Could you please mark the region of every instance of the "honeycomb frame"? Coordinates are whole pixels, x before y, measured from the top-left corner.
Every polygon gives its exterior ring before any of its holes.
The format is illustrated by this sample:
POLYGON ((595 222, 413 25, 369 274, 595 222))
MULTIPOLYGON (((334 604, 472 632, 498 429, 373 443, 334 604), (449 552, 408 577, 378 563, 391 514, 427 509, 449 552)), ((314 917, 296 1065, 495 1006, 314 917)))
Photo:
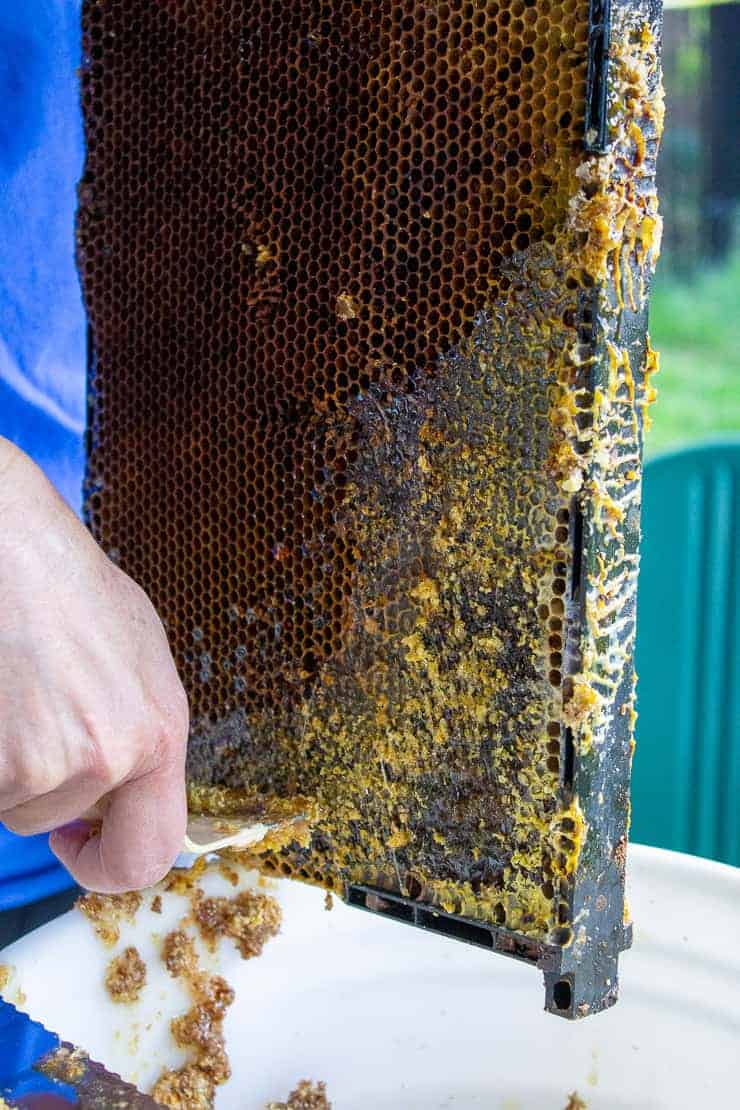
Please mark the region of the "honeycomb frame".
POLYGON ((257 861, 263 869, 320 883, 359 906, 525 959, 545 971, 547 1009, 569 1018, 596 1012, 616 1000, 617 955, 625 946, 624 881, 634 700, 633 647, 642 434, 656 361, 646 338, 648 284, 660 243, 653 171, 662 122, 658 5, 587 0, 453 0, 430 7, 410 0, 275 4, 222 0, 84 0, 81 86, 88 149, 78 212, 78 259, 91 329, 85 515, 102 547, 149 591, 162 616, 191 701, 190 802, 199 811, 224 812, 253 802, 304 807, 311 817, 310 837, 272 845, 257 861))

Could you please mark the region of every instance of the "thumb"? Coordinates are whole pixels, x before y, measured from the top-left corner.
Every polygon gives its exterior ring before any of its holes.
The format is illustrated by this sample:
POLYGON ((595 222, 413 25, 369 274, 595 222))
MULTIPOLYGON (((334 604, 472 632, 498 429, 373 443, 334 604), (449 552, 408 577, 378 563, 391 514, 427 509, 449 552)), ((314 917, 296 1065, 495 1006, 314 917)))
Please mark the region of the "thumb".
POLYGON ((181 849, 186 826, 187 806, 182 762, 178 761, 172 765, 160 766, 134 780, 124 783, 107 797, 102 825, 91 825, 81 821, 55 830, 49 837, 50 848, 83 888, 103 893, 119 893, 149 886, 161 879, 168 871, 181 849))

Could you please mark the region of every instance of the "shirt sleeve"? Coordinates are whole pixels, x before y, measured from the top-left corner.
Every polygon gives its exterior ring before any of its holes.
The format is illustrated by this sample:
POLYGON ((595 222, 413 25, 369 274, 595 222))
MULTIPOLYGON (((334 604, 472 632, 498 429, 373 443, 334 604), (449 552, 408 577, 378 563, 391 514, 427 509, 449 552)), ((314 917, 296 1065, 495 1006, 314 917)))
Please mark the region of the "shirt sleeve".
POLYGON ((79 509, 83 459, 85 375, 85 320, 74 256, 74 225, 77 186, 84 158, 77 74, 79 62, 79 0, 34 0, 34 4, 0 4, 0 193, 0 241, 3 245, 0 267, 0 432, 32 455, 75 509, 79 509))

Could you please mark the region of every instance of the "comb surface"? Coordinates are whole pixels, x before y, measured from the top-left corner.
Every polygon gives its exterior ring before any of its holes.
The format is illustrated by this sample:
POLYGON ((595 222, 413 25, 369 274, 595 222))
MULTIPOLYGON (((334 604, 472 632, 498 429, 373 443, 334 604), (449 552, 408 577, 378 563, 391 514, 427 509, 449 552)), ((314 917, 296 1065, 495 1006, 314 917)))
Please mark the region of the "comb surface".
POLYGON ((192 705, 188 774, 193 808, 226 814, 251 798, 306 799, 319 810, 309 844, 294 841, 262 856, 263 867, 320 883, 377 912, 483 930, 491 945, 548 968, 548 1008, 571 1017, 601 1009, 616 995, 616 957, 626 940, 623 891, 634 692, 632 667, 642 429, 654 359, 645 339, 647 283, 660 244, 653 166, 662 120, 655 5, 556 0, 276 2, 272 0, 85 0, 82 84, 88 153, 80 194, 79 259, 91 329, 90 404, 86 509, 91 528, 107 552, 146 588, 163 617, 192 705))

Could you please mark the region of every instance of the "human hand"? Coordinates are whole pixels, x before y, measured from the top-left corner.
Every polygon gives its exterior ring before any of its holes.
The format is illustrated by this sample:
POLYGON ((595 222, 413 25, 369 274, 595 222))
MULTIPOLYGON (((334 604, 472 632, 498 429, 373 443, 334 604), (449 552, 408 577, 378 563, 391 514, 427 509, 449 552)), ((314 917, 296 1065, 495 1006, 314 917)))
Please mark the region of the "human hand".
POLYGON ((0 820, 21 836, 53 830, 49 845, 83 888, 114 893, 150 885, 166 873, 180 849, 186 822, 184 767, 189 709, 160 620, 144 592, 105 556, 33 462, 0 436, 0 820), (103 824, 92 826, 79 818, 99 802, 103 824))

